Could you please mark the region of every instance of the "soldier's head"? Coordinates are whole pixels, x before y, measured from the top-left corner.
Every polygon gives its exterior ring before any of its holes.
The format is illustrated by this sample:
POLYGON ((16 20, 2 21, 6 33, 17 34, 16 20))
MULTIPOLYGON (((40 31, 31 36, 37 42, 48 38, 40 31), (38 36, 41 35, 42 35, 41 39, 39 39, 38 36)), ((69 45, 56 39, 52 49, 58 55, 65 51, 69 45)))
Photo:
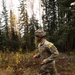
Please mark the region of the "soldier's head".
POLYGON ((45 38, 46 32, 45 32, 41 29, 39 29, 35 31, 35 38, 36 42, 41 42, 42 39, 45 38))

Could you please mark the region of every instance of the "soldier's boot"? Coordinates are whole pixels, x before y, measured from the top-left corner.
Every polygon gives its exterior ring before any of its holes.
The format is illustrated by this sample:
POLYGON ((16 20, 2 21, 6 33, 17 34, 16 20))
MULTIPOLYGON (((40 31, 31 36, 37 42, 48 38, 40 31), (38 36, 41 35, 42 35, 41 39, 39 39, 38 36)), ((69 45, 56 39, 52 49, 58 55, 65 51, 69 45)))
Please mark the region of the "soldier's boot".
POLYGON ((41 72, 37 75, 47 75, 48 73, 44 71, 39 71, 41 72))
POLYGON ((47 75, 47 73, 43 73, 45 74, 37 74, 40 75, 47 75))
POLYGON ((50 70, 50 75, 59 75, 59 73, 55 70, 51 71, 50 70))
POLYGON ((57 73, 50 73, 50 75, 60 75, 57 73))

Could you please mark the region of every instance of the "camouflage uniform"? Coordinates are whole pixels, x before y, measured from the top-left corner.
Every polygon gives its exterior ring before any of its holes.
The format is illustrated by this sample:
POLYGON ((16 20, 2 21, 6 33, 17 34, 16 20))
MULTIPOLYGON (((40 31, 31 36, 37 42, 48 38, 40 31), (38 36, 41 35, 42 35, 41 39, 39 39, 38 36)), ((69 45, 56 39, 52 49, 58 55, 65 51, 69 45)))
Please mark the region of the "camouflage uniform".
POLYGON ((47 63, 45 64, 41 63, 41 67, 39 75, 48 75, 46 74, 50 73, 50 75, 58 75, 55 65, 55 59, 59 54, 57 49, 52 43, 47 41, 46 39, 43 43, 39 43, 38 47, 39 53, 37 55, 38 58, 40 56, 42 61, 45 59, 47 59, 47 63))
MULTIPOLYGON (((40 68, 40 70, 39 75, 48 75, 46 74, 50 73, 50 75, 58 75, 55 65, 55 59, 59 54, 58 50, 57 49, 54 45, 53 43, 49 42, 45 39, 44 42, 38 44, 38 48, 39 52, 37 55, 37 57, 41 57, 41 61, 42 60, 41 62, 42 62, 45 58, 47 61, 47 63, 45 64, 41 63, 41 70, 40 68)), ((41 36, 45 36, 45 32, 39 29, 35 32, 35 35, 40 37, 41 36)))

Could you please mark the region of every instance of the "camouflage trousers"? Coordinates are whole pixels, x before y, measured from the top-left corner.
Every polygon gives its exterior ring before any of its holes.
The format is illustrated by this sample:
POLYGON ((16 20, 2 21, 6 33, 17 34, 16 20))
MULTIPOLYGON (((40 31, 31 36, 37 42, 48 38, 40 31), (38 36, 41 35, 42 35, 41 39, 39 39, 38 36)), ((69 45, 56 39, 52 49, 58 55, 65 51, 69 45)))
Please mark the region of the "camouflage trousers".
POLYGON ((55 62, 51 62, 53 63, 49 63, 42 65, 41 64, 41 68, 40 71, 38 75, 49 75, 47 74, 54 75, 59 75, 57 72, 55 65, 55 62))

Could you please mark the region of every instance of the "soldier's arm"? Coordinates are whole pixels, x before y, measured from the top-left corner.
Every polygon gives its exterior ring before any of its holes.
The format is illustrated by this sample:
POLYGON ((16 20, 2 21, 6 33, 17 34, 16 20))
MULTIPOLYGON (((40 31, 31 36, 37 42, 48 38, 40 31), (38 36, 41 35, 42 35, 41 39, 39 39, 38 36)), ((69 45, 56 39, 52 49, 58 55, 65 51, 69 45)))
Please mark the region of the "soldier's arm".
POLYGON ((40 53, 39 52, 36 54, 36 58, 39 58, 40 57, 40 53))
POLYGON ((40 56, 40 54, 38 53, 34 55, 33 58, 39 58, 40 56))
POLYGON ((59 53, 56 47, 55 47, 51 42, 48 47, 48 49, 51 53, 51 55, 45 60, 50 61, 56 60, 55 59, 59 54, 59 53))

